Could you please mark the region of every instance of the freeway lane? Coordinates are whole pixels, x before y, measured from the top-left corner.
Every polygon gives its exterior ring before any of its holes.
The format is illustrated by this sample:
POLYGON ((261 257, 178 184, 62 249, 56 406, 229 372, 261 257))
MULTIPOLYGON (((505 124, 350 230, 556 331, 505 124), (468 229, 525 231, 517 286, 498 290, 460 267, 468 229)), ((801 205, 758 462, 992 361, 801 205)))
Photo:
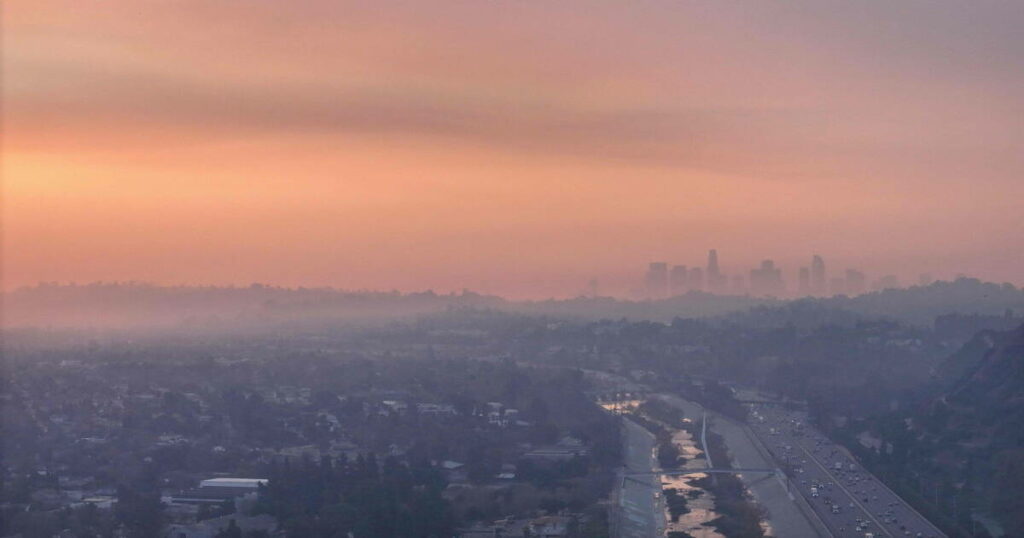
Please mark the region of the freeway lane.
POLYGON ((844 450, 807 425, 805 414, 772 406, 755 404, 751 406, 753 419, 752 429, 779 461, 788 463, 794 470, 793 477, 799 491, 835 535, 841 537, 885 536, 940 537, 945 535, 870 474, 844 450))
MULTIPOLYGON (((789 494, 785 483, 774 477, 767 478, 763 475, 739 475, 759 505, 766 509, 771 535, 780 538, 792 538, 825 537, 829 536, 827 529, 822 528, 820 523, 811 520, 814 516, 803 511, 789 494)), ((658 398, 679 408, 689 417, 710 416, 709 429, 723 438, 732 459, 732 466, 740 468, 771 468, 776 467, 775 463, 755 445, 755 441, 743 425, 706 410, 698 404, 675 396, 659 395, 658 398)))
MULTIPOLYGON (((879 533, 891 537, 891 533, 886 530, 883 525, 857 497, 856 494, 847 489, 840 481, 836 482, 826 482, 827 485, 822 487, 822 489, 827 488, 831 489, 831 485, 833 484, 843 491, 852 502, 855 505, 860 508, 870 521, 879 529, 879 533)), ((810 460, 813 465, 817 466, 823 475, 829 475, 829 471, 809 452, 802 446, 796 444, 806 457, 803 461, 810 460)))

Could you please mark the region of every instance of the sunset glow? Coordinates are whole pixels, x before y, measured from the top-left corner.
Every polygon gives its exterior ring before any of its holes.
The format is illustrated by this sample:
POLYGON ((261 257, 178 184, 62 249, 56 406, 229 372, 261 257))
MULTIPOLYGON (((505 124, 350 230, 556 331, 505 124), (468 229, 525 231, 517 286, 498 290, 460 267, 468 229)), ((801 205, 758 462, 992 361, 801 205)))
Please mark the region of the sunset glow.
POLYGON ((639 282, 646 262, 702 263, 708 249, 717 248, 725 268, 742 274, 765 257, 775 259, 790 280, 813 253, 824 253, 835 266, 914 277, 924 271, 945 279, 963 273, 998 282, 1024 283, 1024 69, 1024 6, 1009 2, 977 14, 967 4, 937 3, 915 9, 882 3, 810 2, 803 4, 696 2, 566 2, 109 1, 42 0, 5 3, 3 11, 4 203, 4 288, 46 281, 136 280, 170 284, 272 284, 363 289, 463 289, 520 297, 572 296, 594 277, 608 293, 625 293, 639 282))

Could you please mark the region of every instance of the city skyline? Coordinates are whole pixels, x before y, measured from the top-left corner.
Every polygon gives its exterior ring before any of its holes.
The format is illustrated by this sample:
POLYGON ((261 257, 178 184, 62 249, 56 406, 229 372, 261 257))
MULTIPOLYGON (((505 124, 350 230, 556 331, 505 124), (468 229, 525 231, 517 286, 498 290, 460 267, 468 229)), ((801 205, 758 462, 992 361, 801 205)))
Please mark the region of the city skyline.
POLYGON ((704 266, 706 251, 679 245, 711 245, 731 254, 725 269, 756 267, 765 256, 788 270, 815 251, 871 274, 970 274, 989 281, 1024 283, 1024 227, 1018 206, 1024 197, 1024 150, 1020 128, 1024 10, 1018 3, 976 9, 958 2, 934 1, 925 9, 881 3, 805 2, 800 8, 758 3, 491 3, 375 5, 356 2, 238 3, 216 0, 155 3, 140 10, 136 1, 111 0, 100 11, 70 0, 42 0, 4 5, 3 285, 6 290, 43 281, 144 281, 165 284, 244 284, 252 282, 359 289, 471 289, 522 299, 576 294, 593 277, 610 293, 629 293, 638 262, 668 255, 704 266))
POLYGON ((679 1, 167 0, 34 0, 0 8, 0 336, 0 538, 513 538, 835 537, 1024 538, 1024 445, 1024 68, 1024 2, 679 1))
MULTIPOLYGON (((726 295, 776 296, 780 298, 823 297, 838 295, 856 295, 892 288, 903 288, 965 278, 971 278, 1001 284, 1008 283, 1020 288, 1024 288, 1019 282, 987 280, 961 271, 937 275, 933 272, 887 271, 873 272, 842 264, 837 267, 823 265, 820 278, 811 272, 817 262, 824 264, 825 256, 812 253, 803 265, 798 261, 778 262, 776 258, 752 257, 753 262, 743 269, 744 262, 718 263, 718 249, 706 250, 705 265, 687 265, 683 262, 665 261, 647 262, 647 273, 638 276, 635 262, 623 272, 611 272, 564 275, 557 282, 562 286, 546 294, 505 294, 486 287, 452 286, 396 287, 346 286, 328 282, 292 283, 262 280, 214 282, 204 281, 175 281, 165 282, 141 279, 95 279, 40 280, 7 286, 6 291, 41 285, 88 285, 96 283, 142 284, 160 286, 215 286, 238 287, 261 285, 289 288, 328 288, 357 291, 415 293, 429 291, 440 293, 472 292, 518 300, 564 299, 582 296, 602 296, 629 300, 673 297, 694 291, 726 295), (758 270, 778 273, 781 287, 758 291, 753 288, 751 277, 758 270), (660 275, 653 279, 663 292, 651 294, 651 269, 656 267, 660 275), (713 259, 718 271, 718 285, 714 288, 709 277, 713 259), (803 272, 808 273, 808 286, 802 283, 803 272), (822 288, 811 280, 824 283, 822 288)), ((682 258, 664 258, 678 261, 682 258)))
MULTIPOLYGON (((733 268, 732 272, 722 270, 716 249, 709 249, 706 267, 684 265, 666 261, 650 262, 641 287, 631 289, 629 298, 662 299, 694 291, 723 294, 779 297, 783 298, 806 297, 854 296, 892 288, 901 288, 915 285, 926 286, 938 280, 931 272, 918 273, 914 279, 895 273, 882 273, 871 277, 863 271, 854 267, 829 268, 821 254, 812 254, 807 265, 799 265, 794 271, 780 266, 771 258, 762 259, 758 265, 746 271, 733 268)), ((962 273, 958 273, 947 280, 968 277, 962 273)))

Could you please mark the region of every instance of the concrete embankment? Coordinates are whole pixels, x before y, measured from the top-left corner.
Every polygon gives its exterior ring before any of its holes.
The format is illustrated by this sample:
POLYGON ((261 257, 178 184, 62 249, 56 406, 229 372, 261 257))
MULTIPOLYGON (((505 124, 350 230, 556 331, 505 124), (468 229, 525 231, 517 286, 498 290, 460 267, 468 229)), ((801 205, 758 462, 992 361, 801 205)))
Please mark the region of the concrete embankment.
MULTIPOLYGON (((818 537, 829 538, 833 536, 810 508, 798 505, 803 499, 798 495, 790 495, 786 484, 778 478, 759 475, 741 475, 742 479, 754 498, 766 511, 771 535, 781 538, 818 537)), ((709 426, 711 430, 721 436, 729 451, 734 468, 768 468, 776 466, 769 454, 751 433, 746 425, 708 411, 708 416, 712 418, 709 426)), ((679 408, 691 419, 698 419, 704 410, 699 404, 670 395, 661 395, 659 398, 679 408)))

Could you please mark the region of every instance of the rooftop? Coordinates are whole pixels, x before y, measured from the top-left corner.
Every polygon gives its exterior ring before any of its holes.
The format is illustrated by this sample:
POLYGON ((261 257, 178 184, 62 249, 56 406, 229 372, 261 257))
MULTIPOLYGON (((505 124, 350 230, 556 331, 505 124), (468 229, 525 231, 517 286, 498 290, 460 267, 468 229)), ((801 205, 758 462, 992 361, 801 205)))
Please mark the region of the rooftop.
POLYGON ((267 479, 257 478, 213 478, 200 481, 200 488, 213 487, 234 488, 257 489, 259 484, 267 484, 267 479))

